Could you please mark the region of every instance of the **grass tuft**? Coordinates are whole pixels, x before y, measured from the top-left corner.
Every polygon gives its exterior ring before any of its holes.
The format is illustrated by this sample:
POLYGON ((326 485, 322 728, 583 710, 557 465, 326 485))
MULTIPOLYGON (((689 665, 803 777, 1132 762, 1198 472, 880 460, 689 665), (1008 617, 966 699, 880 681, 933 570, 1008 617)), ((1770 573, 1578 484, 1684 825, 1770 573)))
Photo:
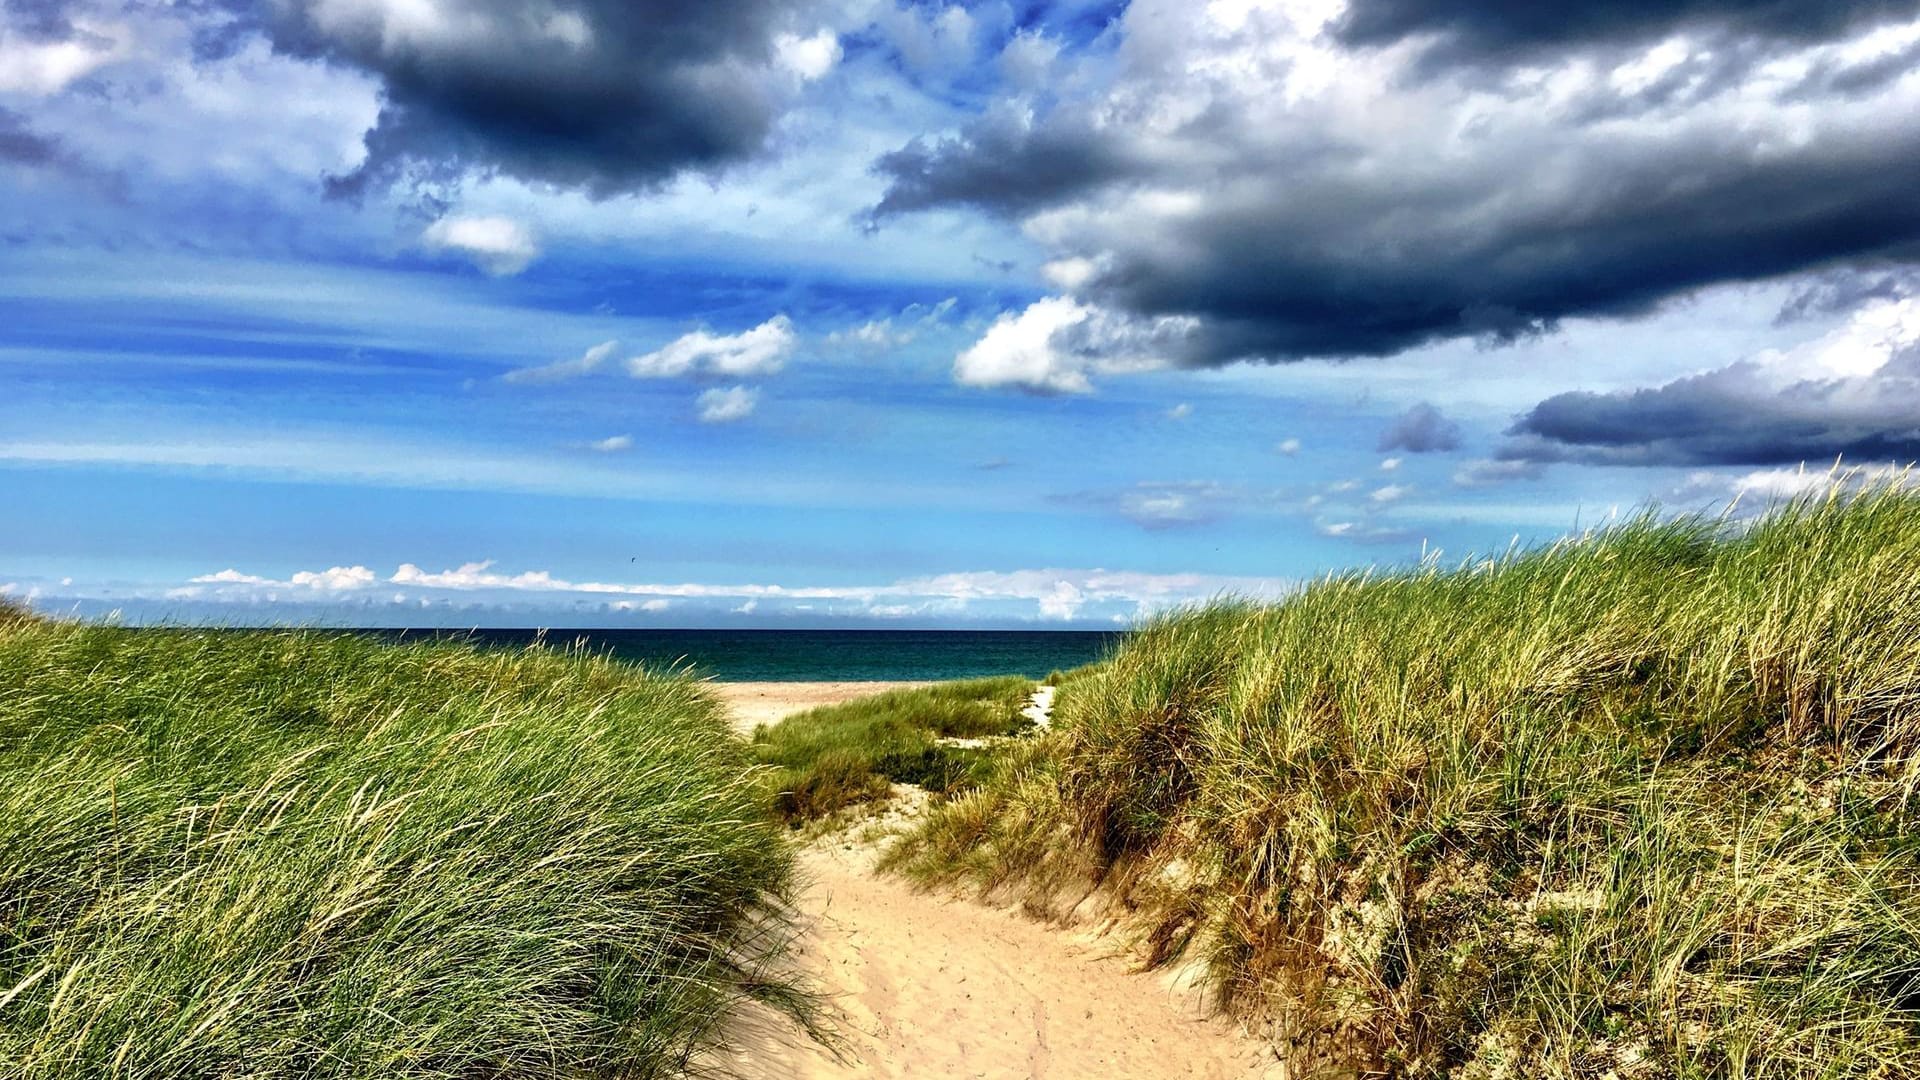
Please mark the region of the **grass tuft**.
POLYGON ((761 762, 775 767, 769 776, 776 813, 794 824, 826 817, 851 806, 886 799, 893 783, 915 784, 935 793, 955 793, 977 784, 986 756, 985 747, 970 744, 1016 733, 1032 725, 1021 713, 1035 684, 1024 677, 1012 676, 942 683, 892 691, 808 711, 755 731, 752 747, 761 762))
POLYGON ((149 631, 15 621, 0 628, 0 1075, 38 1078, 654 1077, 674 1074, 742 995, 803 1010, 798 994, 761 974, 783 934, 769 907, 787 888, 792 863, 782 835, 764 816, 749 758, 697 686, 594 658, 543 651, 491 655, 449 645, 385 646, 347 635, 149 631))
POLYGON ((1226 1000, 1272 1019, 1296 1068, 1399 1077, 1887 1077, 1920 1075, 1920 496, 1892 487, 1788 505, 1753 523, 1648 516, 1547 547, 1459 565, 1330 577, 1277 604, 1225 603, 1174 613, 1143 626, 1098 671, 1063 688, 1053 730, 1003 760, 978 790, 939 807, 889 858, 917 878, 1026 889, 1030 900, 1099 879, 1137 912, 1155 958, 1202 958, 1226 1000))

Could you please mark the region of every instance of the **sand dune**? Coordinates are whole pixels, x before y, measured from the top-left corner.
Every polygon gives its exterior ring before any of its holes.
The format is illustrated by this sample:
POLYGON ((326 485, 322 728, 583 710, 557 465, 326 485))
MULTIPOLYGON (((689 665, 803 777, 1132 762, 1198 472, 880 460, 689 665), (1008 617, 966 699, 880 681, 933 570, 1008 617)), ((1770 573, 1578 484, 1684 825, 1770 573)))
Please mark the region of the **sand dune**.
MULTIPOLYGON (((1121 1080, 1280 1078, 1283 1074, 1264 1045, 1239 1035, 1228 1022, 1210 1016, 1201 995, 1161 974, 1138 974, 1110 941, 1053 929, 1018 914, 917 891, 901 880, 872 874, 873 847, 843 835, 816 842, 801 857, 807 884, 798 900, 804 928, 798 960, 835 1007, 842 1042, 838 1055, 763 1018, 726 1059, 712 1064, 746 1080, 834 1080, 838 1078, 1039 1078, 1121 1080)), ((812 705, 857 695, 874 684, 814 684, 814 689, 751 691, 736 683, 725 692, 729 702, 744 701, 771 720, 774 699, 812 705)))

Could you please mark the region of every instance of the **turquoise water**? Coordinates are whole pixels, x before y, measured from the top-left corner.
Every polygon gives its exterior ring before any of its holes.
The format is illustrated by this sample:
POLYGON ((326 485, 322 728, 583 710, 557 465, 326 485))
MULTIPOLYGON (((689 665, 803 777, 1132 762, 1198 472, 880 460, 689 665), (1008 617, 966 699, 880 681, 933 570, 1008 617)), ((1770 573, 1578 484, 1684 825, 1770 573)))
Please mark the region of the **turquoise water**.
POLYGON ((1122 636, 1118 633, 1063 631, 715 630, 550 630, 484 629, 471 631, 358 631, 409 640, 427 637, 473 641, 487 647, 523 647, 539 639, 556 646, 580 643, 623 660, 655 666, 686 664, 700 674, 729 681, 941 680, 1016 673, 1036 678, 1098 660, 1122 636))

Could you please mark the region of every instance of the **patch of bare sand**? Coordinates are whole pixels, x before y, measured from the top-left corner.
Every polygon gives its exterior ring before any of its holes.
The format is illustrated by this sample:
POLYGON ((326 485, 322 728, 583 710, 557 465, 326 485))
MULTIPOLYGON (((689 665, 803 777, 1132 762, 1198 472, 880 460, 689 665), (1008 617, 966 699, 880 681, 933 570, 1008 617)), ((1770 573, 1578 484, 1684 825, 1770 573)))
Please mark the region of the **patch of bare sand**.
POLYGON ((708 684, 710 689, 728 708, 736 731, 749 736, 757 725, 774 723, 793 713, 904 687, 925 686, 926 682, 876 682, 836 681, 832 682, 715 682, 708 684))
POLYGON ((809 846, 800 859, 807 884, 799 900, 804 927, 797 960, 832 1004, 839 1056, 798 1034, 768 1023, 713 1065, 743 1080, 842 1080, 853 1077, 1096 1080, 1278 1080, 1285 1075, 1267 1047, 1210 1013, 1200 993, 1163 975, 1139 973, 1101 939, 1052 929, 1012 912, 919 892, 900 880, 871 873, 872 847, 847 843, 843 835, 809 846))
MULTIPOLYGON (((1254 1080, 1280 1080, 1284 1075, 1268 1048, 1212 1014, 1200 992, 1163 974, 1139 973, 1110 940, 1050 928, 1013 912, 922 892, 898 879, 872 873, 878 845, 857 840, 857 830, 824 836, 802 852, 797 963, 828 1001, 839 1041, 837 1055, 769 1015, 748 1016, 728 1041, 730 1048, 701 1063, 700 1071, 752 1080, 821 1080, 967 1077, 988 1080, 1254 1080)), ((731 705, 745 699, 763 722, 777 718, 776 707, 790 711, 860 695, 827 686, 875 688, 875 684, 717 684, 783 688, 723 693, 731 705)))

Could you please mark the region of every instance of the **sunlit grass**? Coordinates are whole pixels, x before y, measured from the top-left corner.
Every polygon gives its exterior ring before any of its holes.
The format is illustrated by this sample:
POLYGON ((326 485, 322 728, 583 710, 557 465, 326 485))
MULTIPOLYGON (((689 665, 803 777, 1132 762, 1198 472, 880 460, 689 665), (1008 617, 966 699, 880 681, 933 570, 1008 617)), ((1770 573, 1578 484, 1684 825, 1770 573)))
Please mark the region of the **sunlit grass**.
POLYGON ((800 1008, 790 989, 759 974, 783 933, 766 911, 789 883, 790 855, 764 812, 748 755, 695 684, 592 658, 541 651, 484 654, 448 645, 385 646, 348 636, 144 631, 10 620, 0 624, 0 1076, 32 1078, 643 1077, 671 1075, 743 994, 800 1008))
POLYGON ((893 783, 912 783, 941 794, 972 786, 984 755, 979 748, 956 744, 953 740, 977 740, 1010 734, 1031 725, 1021 714, 1035 684, 1022 676, 1009 676, 944 683, 891 691, 809 711, 757 730, 752 745, 759 760, 775 767, 768 777, 778 814, 793 822, 817 819, 858 804, 886 799, 893 783))
POLYGON ((1889 487, 1853 497, 1799 503, 1751 523, 1647 517, 1549 547, 1448 568, 1331 577, 1278 604, 1214 604, 1147 624, 1102 669, 1063 690, 1054 730, 1000 764, 983 788, 941 805, 890 861, 913 875, 1019 892, 1037 906, 1098 879, 1136 909, 1156 957, 1201 956, 1225 998, 1271 1021, 1295 1064, 1405 1077, 1892 1077, 1920 1075, 1920 532, 1920 497, 1889 487))

